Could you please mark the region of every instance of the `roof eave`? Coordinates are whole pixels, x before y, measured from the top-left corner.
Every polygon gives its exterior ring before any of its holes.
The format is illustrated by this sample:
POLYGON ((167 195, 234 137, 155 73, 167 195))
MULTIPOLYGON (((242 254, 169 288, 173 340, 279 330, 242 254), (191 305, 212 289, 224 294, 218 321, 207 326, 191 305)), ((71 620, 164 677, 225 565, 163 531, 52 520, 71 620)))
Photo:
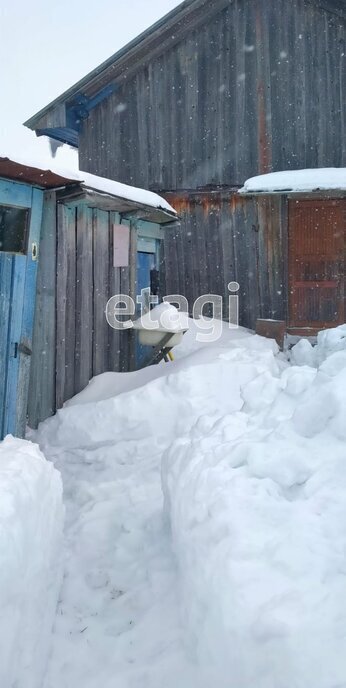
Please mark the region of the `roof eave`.
MULTIPOLYGON (((142 66, 181 40, 184 35, 201 23, 206 22, 215 12, 228 5, 233 0, 186 0, 175 8, 93 70, 37 113, 25 121, 24 125, 33 130, 39 135, 46 135, 54 139, 68 143, 78 148, 78 136, 83 120, 88 117, 88 112, 119 86, 142 66)), ((346 18, 343 0, 306 0, 325 10, 333 13, 341 18, 346 18)))
POLYGON ((121 196, 114 195, 94 188, 82 182, 76 182, 74 186, 65 189, 60 195, 61 200, 78 203, 81 199, 87 200, 89 207, 94 207, 119 213, 123 218, 138 220, 163 225, 178 221, 178 216, 174 213, 160 207, 156 207, 140 203, 134 200, 121 196))
POLYGON ((26 121, 24 125, 31 129, 55 138, 54 129, 67 127, 72 125, 77 129, 81 122, 75 120, 75 112, 80 106, 79 100, 82 99, 82 108, 88 105, 88 100, 94 101, 113 82, 115 89, 142 65, 176 43, 193 27, 204 21, 222 7, 227 6, 231 0, 186 0, 170 12, 88 74, 69 89, 26 121))
POLYGON ((85 76, 34 115, 24 122, 24 126, 34 130, 37 128, 37 123, 46 115, 48 111, 62 103, 65 103, 72 99, 75 95, 83 90, 85 86, 90 86, 99 76, 105 72, 122 58, 129 55, 141 44, 154 34, 158 33, 163 26, 167 24, 171 24, 172 20, 176 21, 184 16, 185 13, 190 9, 192 4, 203 4, 208 0, 186 0, 179 5, 139 35, 85 76))

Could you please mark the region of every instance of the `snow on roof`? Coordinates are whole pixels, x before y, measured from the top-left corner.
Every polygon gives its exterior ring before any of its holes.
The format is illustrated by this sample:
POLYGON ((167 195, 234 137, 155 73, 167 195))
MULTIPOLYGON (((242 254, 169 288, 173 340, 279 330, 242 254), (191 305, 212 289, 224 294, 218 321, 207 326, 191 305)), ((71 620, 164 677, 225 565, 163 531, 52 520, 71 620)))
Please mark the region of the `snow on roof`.
POLYGON ((317 169, 311 169, 293 170, 271 173, 253 177, 247 180, 239 193, 243 194, 258 193, 291 192, 315 192, 321 190, 346 190, 346 168, 321 168, 317 169))
POLYGON ((176 211, 173 208, 164 198, 153 192, 143 189, 131 186, 105 178, 81 171, 77 172, 79 180, 85 187, 128 200, 133 201, 137 203, 155 208, 161 209, 170 213, 176 215, 176 211))
POLYGON ((20 155, 11 156, 0 151, 0 160, 7 160, 27 168, 38 170, 44 173, 50 173, 57 175, 65 182, 75 182, 79 183, 86 188, 119 198, 133 202, 142 206, 146 206, 162 210, 176 216, 176 212, 168 202, 156 193, 143 189, 127 185, 116 181, 101 177, 79 170, 68 170, 60 168, 53 164, 47 170, 46 163, 42 168, 42 162, 32 159, 34 158, 27 159, 20 155))

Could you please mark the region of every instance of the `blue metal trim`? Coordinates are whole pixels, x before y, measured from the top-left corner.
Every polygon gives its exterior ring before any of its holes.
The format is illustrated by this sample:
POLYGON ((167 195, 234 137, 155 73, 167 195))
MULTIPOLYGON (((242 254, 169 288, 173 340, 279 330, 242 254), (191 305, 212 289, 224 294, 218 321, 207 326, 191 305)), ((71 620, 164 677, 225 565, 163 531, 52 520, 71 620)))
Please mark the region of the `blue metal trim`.
POLYGON ((66 105, 66 111, 67 117, 72 116, 78 122, 89 117, 90 111, 118 90, 119 86, 115 83, 114 83, 107 86, 90 98, 82 93, 77 94, 75 98, 66 105))
POLYGON ((119 86, 115 83, 107 86, 90 98, 82 93, 77 94, 74 99, 65 105, 66 119, 66 127, 45 128, 36 130, 36 135, 40 136, 44 135, 72 146, 78 148, 79 144, 79 134, 83 121, 89 117, 90 111, 119 89, 119 86))
POLYGON ((36 136, 47 136, 51 138, 68 144, 78 149, 79 144, 79 140, 78 131, 68 127, 62 128, 50 128, 40 129, 36 130, 36 136))

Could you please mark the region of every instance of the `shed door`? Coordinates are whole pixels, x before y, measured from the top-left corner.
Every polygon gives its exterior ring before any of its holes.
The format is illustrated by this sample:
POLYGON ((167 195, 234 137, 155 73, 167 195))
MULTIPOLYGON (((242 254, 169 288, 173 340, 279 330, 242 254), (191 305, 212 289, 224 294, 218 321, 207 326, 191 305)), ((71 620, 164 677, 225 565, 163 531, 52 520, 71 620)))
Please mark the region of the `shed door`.
MULTIPOLYGON (((137 294, 140 295, 142 290, 150 287, 152 293, 154 293, 152 282, 153 274, 156 273, 155 266, 156 268, 156 254, 151 252, 138 251, 137 256, 137 294)), ((136 350, 136 367, 139 368, 144 364, 151 352, 151 347, 141 345, 137 339, 136 350)), ((137 308, 137 316, 140 317, 140 307, 137 308)))
POLYGON ((298 201, 290 200, 289 205, 289 322, 291 328, 312 328, 317 329, 336 326, 344 322, 345 240, 345 204, 342 200, 298 201))
POLYGON ((25 431, 30 365, 30 360, 36 285, 37 256, 42 210, 42 191, 9 182, 3 183, 0 179, 0 440, 8 433, 23 437, 25 431))

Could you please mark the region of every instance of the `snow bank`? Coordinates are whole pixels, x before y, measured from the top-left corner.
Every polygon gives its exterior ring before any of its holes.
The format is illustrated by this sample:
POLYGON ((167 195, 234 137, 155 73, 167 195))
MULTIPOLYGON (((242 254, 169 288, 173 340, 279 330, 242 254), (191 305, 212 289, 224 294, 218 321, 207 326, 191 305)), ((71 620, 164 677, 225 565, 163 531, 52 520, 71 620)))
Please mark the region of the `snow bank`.
POLYGON ((122 377, 105 375, 98 379, 70 405, 40 427, 35 437, 64 472, 68 505, 68 567, 56 629, 55 649, 47 687, 113 685, 116 674, 119 686, 226 688, 341 688, 346 685, 346 458, 346 360, 343 327, 319 337, 321 362, 314 365, 288 365, 274 342, 240 330, 225 331, 217 344, 197 346, 191 324, 180 351, 185 353, 174 363, 122 377), (163 524, 159 476, 161 458, 166 517, 179 570, 178 579, 169 550, 169 535, 163 524), (181 602, 183 623, 176 617, 181 602))
MULTIPOLYGON (((107 372, 92 378, 87 387, 65 403, 65 408, 72 406, 94 402, 104 401, 125 393, 133 391, 148 384, 154 380, 174 374, 196 365, 209 364, 211 359, 216 356, 226 348, 237 346, 246 340, 246 346, 257 346, 277 353, 278 347, 274 341, 269 342, 259 338, 254 338, 251 332, 244 328, 230 329, 226 323, 222 322, 222 329, 219 342, 211 348, 209 344, 197 341, 198 327, 197 322, 190 318, 185 319, 185 314, 181 314, 179 320, 183 328, 188 327, 181 344, 174 347, 173 353, 175 362, 168 364, 162 362, 158 365, 147 367, 134 372, 125 373, 107 372)), ((214 323, 213 319, 209 319, 210 326, 214 323)))
POLYGON ((61 480, 59 474, 40 452, 36 445, 8 436, 0 445, 0 682, 1 688, 40 688, 47 663, 61 577, 60 561, 61 555, 63 514, 61 480))
MULTIPOLYGON (((191 648, 203 670, 206 688, 311 688, 328 688, 346 685, 346 498, 346 426, 346 350, 332 352, 318 368, 294 366, 278 371, 268 357, 266 369, 260 371, 247 360, 247 350, 243 347, 237 351, 237 368, 229 371, 224 391, 236 402, 232 413, 228 398, 211 414, 201 409, 200 417, 191 430, 178 438, 165 455, 162 472, 167 515, 171 525, 173 543, 180 569, 186 627, 190 634, 191 648), (235 371, 237 375, 238 394, 233 383, 235 371)), ((339 347, 344 339, 340 330, 320 336, 320 347, 328 346, 333 338, 339 347)))
POLYGON ((135 373, 102 375, 55 417, 43 423, 34 435, 44 448, 44 454, 55 461, 63 476, 66 507, 66 573, 54 633, 54 648, 44 688, 114 688, 201 688, 200 673, 186 648, 179 610, 179 583, 168 531, 163 514, 163 498, 161 486, 161 456, 178 434, 189 432, 202 413, 212 415, 221 404, 230 411, 237 410, 242 402, 239 396, 237 352, 240 346, 246 348, 249 372, 241 375, 251 378, 253 373, 278 368, 273 352, 278 350, 276 344, 252 335, 245 331, 225 328, 221 340, 212 347, 196 342, 192 323, 180 349, 185 354, 180 360, 135 373), (113 398, 101 400, 102 394, 113 398))
MULTIPOLYGON (((35 437, 41 446, 60 446, 71 449, 97 442, 126 441, 130 436, 134 442, 144 427, 153 444, 165 448, 174 437, 188 431, 201 415, 213 412, 220 407, 231 413, 240 409, 243 404, 240 391, 240 384, 270 369, 279 370, 279 364, 274 355, 279 349, 274 341, 248 334, 241 339, 242 349, 239 343, 238 332, 233 336, 228 330, 228 336, 217 345, 202 348, 173 363, 154 367, 151 379, 138 370, 138 386, 134 388, 134 378, 129 377, 111 397, 92 403, 93 395, 92 386, 77 396, 78 405, 69 402, 68 406, 58 412, 55 417, 41 425, 35 437), (84 403, 82 411, 80 404, 87 399, 90 403, 84 403)), ((110 379, 108 375, 102 380, 108 397, 110 379)), ((100 389, 97 384, 93 386, 96 396, 100 395, 100 389)), ((113 377, 115 385, 120 378, 113 377)))
POLYGON ((296 345, 292 347, 290 354, 291 362, 296 365, 308 365, 312 367, 318 367, 330 357, 332 357, 331 366, 334 361, 336 366, 346 358, 346 323, 338 327, 324 330, 319 332, 317 336, 317 340, 316 344, 312 344, 308 339, 300 339, 296 345))
POLYGON ((248 179, 239 193, 244 194, 248 193, 283 192, 287 191, 292 192, 296 191, 307 192, 311 192, 321 190, 346 190, 346 168, 320 168, 316 169, 311 169, 293 170, 277 172, 261 175, 248 179))

